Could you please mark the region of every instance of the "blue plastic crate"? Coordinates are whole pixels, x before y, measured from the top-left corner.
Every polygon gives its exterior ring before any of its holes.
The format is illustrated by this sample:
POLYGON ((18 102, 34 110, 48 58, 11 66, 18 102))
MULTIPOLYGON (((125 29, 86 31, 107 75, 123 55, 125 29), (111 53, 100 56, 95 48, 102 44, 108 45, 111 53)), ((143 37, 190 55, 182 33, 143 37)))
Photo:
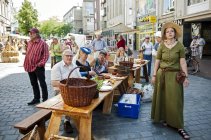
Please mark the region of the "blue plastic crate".
POLYGON ((119 100, 118 105, 118 110, 117 112, 118 116, 123 117, 135 118, 136 120, 139 116, 139 114, 141 103, 141 96, 138 94, 136 94, 137 98, 137 104, 132 104, 120 103, 120 102, 122 98, 119 100))

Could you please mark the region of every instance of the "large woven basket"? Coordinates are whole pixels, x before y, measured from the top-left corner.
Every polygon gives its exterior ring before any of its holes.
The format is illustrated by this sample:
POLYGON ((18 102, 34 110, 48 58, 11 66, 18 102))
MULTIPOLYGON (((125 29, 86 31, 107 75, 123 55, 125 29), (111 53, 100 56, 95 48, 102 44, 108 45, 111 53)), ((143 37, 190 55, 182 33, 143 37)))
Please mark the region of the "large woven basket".
POLYGON ((73 78, 69 78, 71 74, 75 69, 80 68, 81 67, 77 67, 70 71, 70 72, 67 79, 60 81, 60 85, 61 95, 64 101, 64 103, 70 106, 77 107, 87 106, 90 105, 92 100, 96 93, 97 87, 97 83, 94 81, 89 79, 73 78))
POLYGON ((128 76, 130 73, 130 67, 124 66, 116 66, 117 70, 115 71, 119 74, 117 75, 124 76, 128 76))

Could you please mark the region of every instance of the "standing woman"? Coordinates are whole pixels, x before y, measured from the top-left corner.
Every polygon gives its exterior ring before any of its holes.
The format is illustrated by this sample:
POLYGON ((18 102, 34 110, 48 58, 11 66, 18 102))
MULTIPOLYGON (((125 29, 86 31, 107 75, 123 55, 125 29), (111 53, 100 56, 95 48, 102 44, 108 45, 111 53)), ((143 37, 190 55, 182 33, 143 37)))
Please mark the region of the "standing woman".
POLYGON ((178 133, 185 139, 189 139, 190 137, 184 129, 183 111, 184 101, 184 94, 183 85, 187 87, 189 84, 186 61, 185 60, 185 50, 183 44, 176 40, 181 36, 181 29, 176 23, 169 22, 164 25, 162 29, 162 36, 163 42, 158 49, 157 57, 155 63, 154 71, 153 73, 152 82, 155 86, 153 97, 152 105, 151 116, 154 122, 158 122, 163 121, 164 126, 165 124, 178 129, 178 133), (179 84, 176 80, 176 75, 179 70, 181 70, 186 73, 186 77, 183 83, 184 84, 179 84))
POLYGON ((124 48, 125 51, 125 44, 126 44, 124 39, 122 35, 119 35, 119 41, 117 42, 117 46, 118 50, 120 47, 124 48))
POLYGON ((71 36, 71 43, 72 41, 71 48, 74 55, 78 52, 79 48, 75 40, 75 36, 71 36))

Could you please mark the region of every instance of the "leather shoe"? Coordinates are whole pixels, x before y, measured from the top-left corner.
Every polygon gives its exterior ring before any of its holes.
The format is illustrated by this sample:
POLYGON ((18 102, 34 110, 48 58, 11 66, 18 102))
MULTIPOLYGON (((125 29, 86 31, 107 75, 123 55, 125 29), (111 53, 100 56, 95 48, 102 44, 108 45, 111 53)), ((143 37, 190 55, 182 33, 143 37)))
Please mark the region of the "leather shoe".
POLYGON ((48 99, 43 99, 43 103, 44 102, 48 99))
POLYGON ((40 101, 38 100, 33 99, 31 102, 27 103, 29 105, 34 105, 40 103, 40 101))
POLYGON ((69 121, 65 121, 64 124, 64 131, 67 133, 73 133, 73 128, 70 123, 69 121))

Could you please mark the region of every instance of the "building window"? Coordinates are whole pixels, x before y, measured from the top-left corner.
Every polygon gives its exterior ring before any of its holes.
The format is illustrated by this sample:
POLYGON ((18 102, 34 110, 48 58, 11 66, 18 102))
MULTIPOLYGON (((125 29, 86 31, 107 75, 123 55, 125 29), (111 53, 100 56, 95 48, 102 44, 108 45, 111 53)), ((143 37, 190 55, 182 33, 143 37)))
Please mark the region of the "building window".
POLYGON ((129 15, 132 15, 132 8, 129 8, 129 15))
POLYGON ((206 0, 188 0, 188 6, 192 5, 203 2, 208 1, 206 0))
POLYGON ((173 11, 174 11, 174 0, 164 0, 163 3, 164 3, 163 6, 163 13, 167 13, 173 11))
POLYGON ((102 12, 102 16, 105 17, 106 15, 106 8, 103 8, 102 12))
POLYGON ((107 0, 101 0, 101 4, 104 4, 106 1, 107 0))
POLYGON ((2 5, 3 5, 0 1, 0 15, 2 15, 2 8, 3 10, 2 5))

